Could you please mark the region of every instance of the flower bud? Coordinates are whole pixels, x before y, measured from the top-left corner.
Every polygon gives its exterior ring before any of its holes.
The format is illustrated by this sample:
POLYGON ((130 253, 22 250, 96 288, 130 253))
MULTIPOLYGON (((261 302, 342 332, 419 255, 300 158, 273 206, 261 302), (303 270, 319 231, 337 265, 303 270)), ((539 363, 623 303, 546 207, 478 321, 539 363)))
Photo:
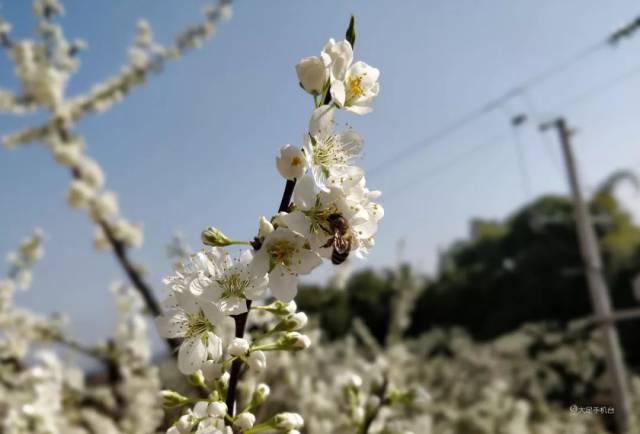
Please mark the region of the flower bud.
POLYGON ((167 408, 171 408, 180 406, 185 404, 189 402, 189 399, 179 393, 172 390, 162 390, 160 394, 161 394, 162 402, 163 407, 167 408))
POLYGON ((142 226, 138 224, 132 224, 125 219, 120 218, 112 226, 113 233, 115 238, 130 247, 139 247, 142 245, 144 237, 142 226))
POLYGON ((195 416, 200 419, 207 417, 208 413, 208 409, 209 403, 206 401, 198 401, 194 406, 192 411, 195 416))
POLYGON ((304 425, 304 421, 301 415, 294 413, 288 412, 284 412, 276 415, 273 420, 276 428, 284 430, 291 430, 300 428, 304 425))
POLYGON ((95 221, 104 220, 118 213, 119 209, 116 193, 108 191, 98 196, 93 197, 90 203, 91 216, 95 221))
POLYGON ((72 166, 76 165, 80 157, 81 153, 79 147, 72 144, 57 144, 53 146, 52 145, 51 150, 52 154, 55 160, 61 164, 67 166, 72 166))
POLYGON ((278 344, 280 345, 282 349, 294 351, 299 351, 308 348, 311 344, 310 340, 307 335, 303 335, 297 332, 293 331, 287 333, 278 340, 278 344))
POLYGON ((182 434, 186 434, 190 433, 193 426, 191 416, 187 415, 182 415, 178 420, 175 425, 178 431, 182 434))
POLYGON ((196 386, 205 386, 205 379, 202 370, 198 369, 195 373, 189 376, 188 377, 188 381, 192 384, 196 386))
POLYGON ((274 228, 270 221, 268 220, 263 216, 261 216, 259 221, 259 225, 258 236, 259 238, 263 239, 268 235, 274 231, 274 228))
POLYGON ((238 428, 239 430, 244 431, 252 428, 255 422, 256 418, 252 413, 247 412, 243 412, 237 415, 233 423, 234 427, 238 428))
POLYGON ((266 359, 265 354, 261 351, 252 351, 247 360, 247 365, 248 363, 249 368, 259 373, 263 371, 266 367, 266 359))
POLYGON ((301 87, 307 92, 313 95, 321 95, 328 80, 328 63, 330 59, 326 54, 321 57, 307 57, 300 60, 296 67, 297 76, 301 87))
POLYGON ((75 208, 83 209, 88 207, 89 203, 94 196, 95 193, 93 188, 84 182, 79 180, 74 180, 70 185, 69 189, 67 193, 67 202, 70 207, 75 208))
POLYGON ((361 377, 353 372, 348 372, 341 375, 338 381, 341 384, 345 387, 357 389, 361 387, 363 382, 361 377))
POLYGON ((225 403, 223 402, 217 401, 209 404, 207 412, 208 412, 209 416, 216 418, 220 418, 224 417, 227 413, 228 409, 225 403))
POLYGON ((270 389, 268 385, 260 382, 256 388, 253 394, 252 399, 252 405, 260 405, 265 402, 270 394, 270 389))
POLYGON ((111 245, 102 227, 97 225, 95 229, 94 240, 94 245, 97 250, 104 250, 109 249, 111 245))
POLYGON ((104 184, 105 179, 104 174, 101 168, 96 161, 88 158, 82 158, 78 163, 77 167, 79 175, 81 180, 85 182, 90 186, 96 188, 101 188, 104 184))
POLYGON ((212 381, 218 378, 222 375, 222 368, 219 364, 212 360, 207 360, 203 365, 201 369, 205 379, 208 381, 212 381))
POLYGON ((228 353, 233 356, 237 357, 246 355, 249 349, 249 343, 246 339, 240 338, 235 338, 229 345, 227 349, 228 353))
POLYGON ((296 312, 297 306, 293 300, 288 303, 283 302, 278 300, 270 304, 261 308, 261 309, 269 312, 275 315, 282 316, 288 315, 296 312))
POLYGON ((219 381, 221 385, 225 388, 228 387, 230 376, 229 372, 224 372, 220 377, 218 381, 219 381))
POLYGON ((282 177, 288 180, 300 179, 305 173, 307 166, 307 164, 305 156, 301 149, 288 144, 281 147, 280 154, 276 159, 276 165, 279 172, 282 177))
POLYGON ((211 227, 209 227, 201 233, 201 239, 203 244, 215 247, 224 247, 233 244, 233 241, 218 229, 211 227))
POLYGON ((302 329, 307 324, 308 320, 307 315, 303 312, 298 312, 287 317, 280 322, 276 325, 275 330, 280 331, 296 331, 302 329))

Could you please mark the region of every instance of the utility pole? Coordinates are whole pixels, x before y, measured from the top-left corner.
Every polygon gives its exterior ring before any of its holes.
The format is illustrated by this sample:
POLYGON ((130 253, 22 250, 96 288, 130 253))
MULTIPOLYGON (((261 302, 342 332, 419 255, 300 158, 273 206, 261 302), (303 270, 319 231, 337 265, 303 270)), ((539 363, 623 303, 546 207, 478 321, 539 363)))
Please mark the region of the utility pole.
POLYGON ((573 152, 571 145, 571 133, 563 117, 551 122, 541 125, 541 129, 556 128, 561 144, 575 210, 575 218, 577 226, 581 254, 583 259, 590 296, 596 319, 600 325, 605 352, 607 372, 609 376, 613 394, 615 419, 618 432, 622 433, 627 430, 630 410, 630 401, 627 386, 625 367, 612 309, 606 281, 604 276, 601 256, 591 216, 582 194, 573 152))

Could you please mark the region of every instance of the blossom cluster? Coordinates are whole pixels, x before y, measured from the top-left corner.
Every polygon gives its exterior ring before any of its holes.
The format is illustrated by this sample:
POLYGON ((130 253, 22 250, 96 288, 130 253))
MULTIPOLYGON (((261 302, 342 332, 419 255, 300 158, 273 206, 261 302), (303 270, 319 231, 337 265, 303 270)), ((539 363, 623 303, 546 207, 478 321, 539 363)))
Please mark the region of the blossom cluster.
MULTIPOLYGON (((163 313, 156 322, 160 334, 167 338, 182 339, 177 356, 177 368, 207 392, 208 399, 198 401, 169 428, 170 433, 226 432, 233 428, 238 432, 250 433, 271 430, 293 434, 304 424, 298 414, 282 413, 258 424, 252 411, 264 398, 252 399, 247 407, 236 413, 235 391, 241 364, 258 373, 266 366, 266 351, 300 351, 310 346, 310 338, 299 331, 307 324, 306 314, 296 311, 295 302, 299 276, 308 275, 326 259, 335 264, 343 263, 350 254, 363 258, 374 245, 374 237, 384 210, 376 201, 381 193, 367 189, 363 170, 356 163, 364 146, 361 136, 352 130, 336 131, 336 113, 341 110, 358 114, 369 113, 371 103, 379 91, 378 70, 362 62, 353 63, 353 44, 355 37, 352 21, 349 40, 328 42, 319 57, 302 59, 295 68, 302 88, 313 96, 314 108, 300 147, 285 144, 276 160, 276 168, 286 181, 285 191, 278 214, 259 218, 258 232, 252 241, 238 241, 211 227, 203 231, 201 238, 206 247, 177 266, 174 274, 164 280, 170 292, 163 304, 163 313), (251 337, 244 333, 250 311, 263 311, 275 317, 272 327, 251 337), (235 257, 227 248, 234 245, 247 245, 235 257), (235 332, 230 336, 231 320, 235 321, 235 332)), ((168 406, 189 404, 192 400, 167 389, 165 395, 168 406)), ((254 397, 264 395, 269 386, 259 384, 253 392, 254 397)))

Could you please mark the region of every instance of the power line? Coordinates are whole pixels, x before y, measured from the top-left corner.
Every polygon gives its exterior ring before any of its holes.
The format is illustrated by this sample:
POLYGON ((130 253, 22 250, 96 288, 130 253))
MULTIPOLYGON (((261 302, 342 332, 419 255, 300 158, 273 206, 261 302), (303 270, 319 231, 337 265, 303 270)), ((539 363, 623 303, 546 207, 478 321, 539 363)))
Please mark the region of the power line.
POLYGON ((527 79, 476 109, 471 111, 418 142, 402 150, 384 161, 370 170, 368 174, 379 174, 419 151, 436 143, 474 121, 502 106, 506 102, 547 80, 551 77, 564 71, 602 49, 617 45, 621 39, 628 38, 640 29, 640 16, 626 25, 613 32, 603 40, 589 46, 566 59, 527 79))
POLYGON ((399 196, 399 193, 405 192, 421 184, 430 178, 458 164, 460 161, 465 160, 471 155, 491 145, 493 145, 508 137, 508 133, 501 133, 495 135, 490 138, 467 149, 463 152, 459 153, 452 158, 446 161, 441 164, 431 168, 431 170, 421 172, 419 175, 413 177, 399 186, 385 193, 385 197, 395 197, 399 196))

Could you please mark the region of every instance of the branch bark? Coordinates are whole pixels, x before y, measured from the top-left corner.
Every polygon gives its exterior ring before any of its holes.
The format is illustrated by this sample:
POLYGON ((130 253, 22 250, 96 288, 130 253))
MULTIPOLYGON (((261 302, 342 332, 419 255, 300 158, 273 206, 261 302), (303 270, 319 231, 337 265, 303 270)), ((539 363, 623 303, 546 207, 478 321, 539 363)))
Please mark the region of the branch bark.
MULTIPOLYGON (((243 362, 239 359, 235 359, 232 363, 230 371, 229 384, 226 399, 225 401, 228 409, 229 414, 232 418, 235 414, 236 394, 241 368, 243 362)), ((246 301, 247 308, 247 312, 234 316, 235 326, 235 337, 240 338, 244 336, 245 329, 252 303, 250 299, 246 301)), ((287 180, 281 201, 277 212, 283 212, 288 211, 296 181, 287 180)))

